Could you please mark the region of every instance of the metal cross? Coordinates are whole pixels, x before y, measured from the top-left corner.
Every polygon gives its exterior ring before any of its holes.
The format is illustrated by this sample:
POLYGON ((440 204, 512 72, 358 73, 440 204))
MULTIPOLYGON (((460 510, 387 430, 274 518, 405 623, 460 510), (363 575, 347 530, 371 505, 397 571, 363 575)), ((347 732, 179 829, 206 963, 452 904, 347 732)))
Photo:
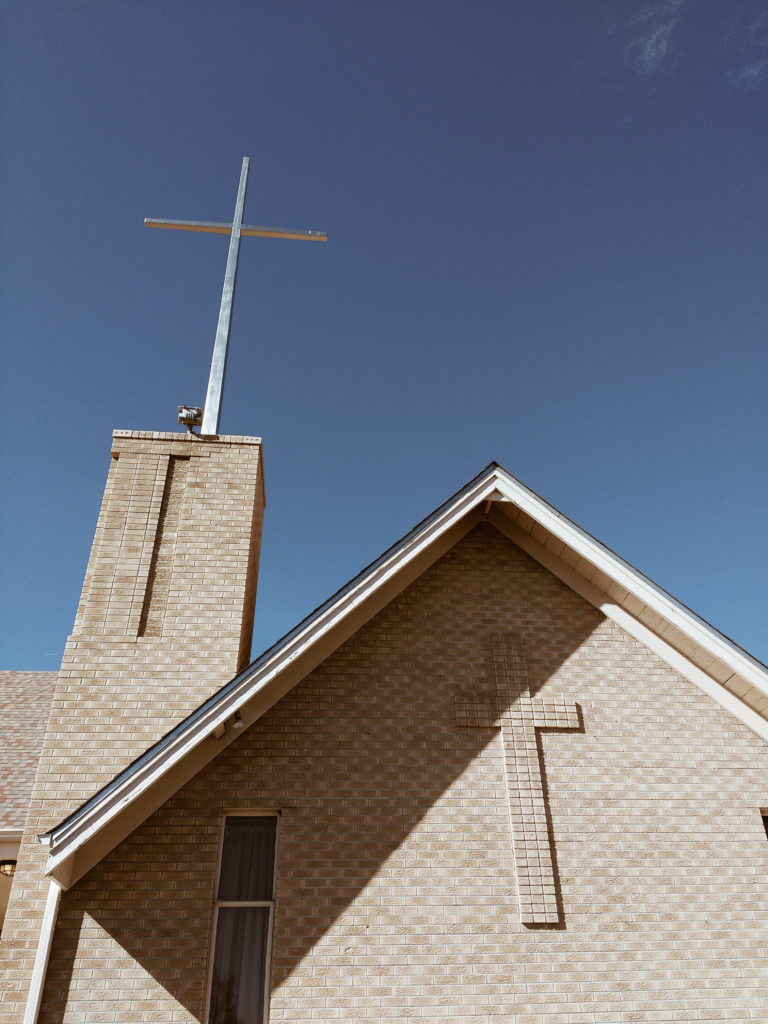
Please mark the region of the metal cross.
POLYGON ((478 727, 500 726, 503 741, 506 783, 519 895, 521 921, 527 925, 560 923, 552 851, 545 804, 544 787, 536 737, 536 728, 578 729, 580 725, 578 705, 555 699, 531 698, 527 677, 526 663, 521 640, 512 634, 491 634, 490 644, 496 691, 492 700, 476 697, 456 697, 457 724, 478 727))
POLYGON ((242 221, 245 202, 249 164, 249 158, 244 156, 241 171, 234 217, 231 223, 174 220, 144 219, 145 226, 150 227, 224 234, 230 235, 230 242, 212 360, 200 433, 214 435, 218 433, 221 404, 226 368, 232 309, 237 273, 240 237, 246 236, 327 242, 327 234, 323 232, 293 230, 243 225, 242 221))

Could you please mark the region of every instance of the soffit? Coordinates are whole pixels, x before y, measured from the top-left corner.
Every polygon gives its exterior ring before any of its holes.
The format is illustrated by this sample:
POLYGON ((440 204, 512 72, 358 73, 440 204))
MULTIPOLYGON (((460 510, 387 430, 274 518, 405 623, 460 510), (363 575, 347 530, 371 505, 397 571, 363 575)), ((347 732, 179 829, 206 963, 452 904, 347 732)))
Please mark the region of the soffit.
MULTIPOLYGON (((611 551, 559 515, 553 529, 548 528, 512 500, 495 501, 489 520, 511 539, 527 547, 534 558, 544 550, 597 589, 607 601, 613 602, 763 717, 768 719, 768 700, 766 667, 611 551), (573 543, 567 541, 568 526, 577 533, 573 543), (536 544, 524 545, 527 536, 536 544)), ((549 560, 548 567, 559 576, 556 564, 549 560)))

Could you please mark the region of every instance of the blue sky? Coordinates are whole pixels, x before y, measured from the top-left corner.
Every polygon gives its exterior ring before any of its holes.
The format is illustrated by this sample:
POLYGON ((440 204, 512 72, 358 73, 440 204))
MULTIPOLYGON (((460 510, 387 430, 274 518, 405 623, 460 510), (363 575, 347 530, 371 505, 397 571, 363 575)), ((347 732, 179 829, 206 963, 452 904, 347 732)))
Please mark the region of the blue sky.
POLYGON ((75 610, 108 466, 112 428, 174 430, 178 403, 202 404, 226 258, 227 238, 145 230, 143 217, 230 220, 242 156, 252 157, 245 222, 328 230, 328 245, 243 240, 221 431, 264 436, 267 502, 254 653, 269 644, 493 459, 762 660, 768 660, 768 543, 765 530, 768 342, 768 0, 599 0, 523 3, 506 0, 291 0, 38 3, 6 0, 1 7, 0 314, 2 325, 2 665, 11 668, 57 668, 75 610))

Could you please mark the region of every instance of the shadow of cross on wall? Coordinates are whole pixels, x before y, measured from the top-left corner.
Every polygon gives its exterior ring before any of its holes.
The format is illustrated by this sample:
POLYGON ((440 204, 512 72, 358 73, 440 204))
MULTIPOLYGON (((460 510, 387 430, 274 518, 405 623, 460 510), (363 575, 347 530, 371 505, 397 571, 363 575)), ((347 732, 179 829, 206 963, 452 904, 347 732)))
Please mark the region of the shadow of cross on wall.
POLYGON ((526 925, 556 925, 561 923, 555 875, 553 842, 548 823, 543 775, 535 729, 581 729, 579 705, 561 700, 531 697, 523 641, 512 633, 494 633, 489 638, 495 688, 494 697, 490 699, 479 696, 455 696, 456 725, 467 727, 500 727, 503 744, 505 778, 512 833, 512 840, 519 898, 521 922, 526 925))

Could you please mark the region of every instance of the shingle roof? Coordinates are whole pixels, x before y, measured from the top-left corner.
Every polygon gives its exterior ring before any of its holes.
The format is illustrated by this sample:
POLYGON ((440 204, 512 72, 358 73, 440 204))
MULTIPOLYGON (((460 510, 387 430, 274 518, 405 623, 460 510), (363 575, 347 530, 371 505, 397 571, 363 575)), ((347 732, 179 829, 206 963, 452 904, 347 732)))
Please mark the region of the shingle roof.
POLYGON ((21 829, 24 824, 54 692, 57 676, 56 671, 0 671, 0 789, 0 829, 21 829))

